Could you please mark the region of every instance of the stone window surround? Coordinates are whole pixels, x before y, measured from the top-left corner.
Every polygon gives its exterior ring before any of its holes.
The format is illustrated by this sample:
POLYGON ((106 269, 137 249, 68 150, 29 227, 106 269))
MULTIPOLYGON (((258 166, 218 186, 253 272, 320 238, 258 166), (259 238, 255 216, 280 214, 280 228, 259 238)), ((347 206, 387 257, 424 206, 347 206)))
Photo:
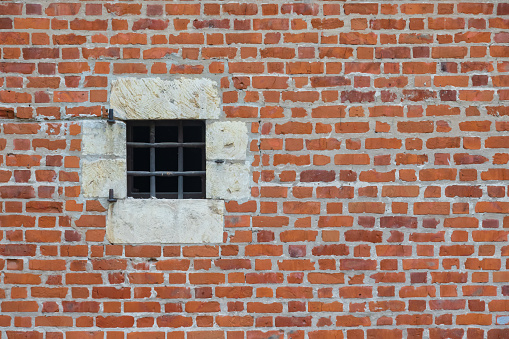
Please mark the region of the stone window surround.
POLYGON ((108 240, 114 244, 181 243, 219 243, 223 242, 224 212, 224 200, 244 200, 250 197, 250 171, 247 156, 248 130, 245 122, 221 119, 220 101, 217 83, 207 78, 164 80, 157 78, 121 78, 113 81, 110 99, 110 107, 114 109, 116 124, 109 124, 103 120, 90 120, 82 122, 82 187, 84 197, 91 198, 107 199, 110 188, 114 190, 117 202, 109 204, 106 231, 108 240), (127 188, 126 157, 126 130, 124 120, 142 120, 201 119, 206 121, 206 199, 136 199, 126 197, 127 188))

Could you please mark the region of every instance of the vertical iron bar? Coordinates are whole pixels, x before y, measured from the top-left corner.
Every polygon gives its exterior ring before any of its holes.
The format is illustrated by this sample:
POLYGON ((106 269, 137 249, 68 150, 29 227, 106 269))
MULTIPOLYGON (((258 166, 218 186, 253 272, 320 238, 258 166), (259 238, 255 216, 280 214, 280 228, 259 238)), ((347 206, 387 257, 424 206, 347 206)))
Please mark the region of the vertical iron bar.
MULTIPOLYGON (((151 198, 156 197, 156 178, 154 175, 150 175, 150 194, 151 198)), ((150 151, 150 172, 155 172, 156 168, 155 167, 155 148, 151 146, 150 151)), ((150 125, 150 143, 155 143, 155 122, 151 122, 150 125)))
MULTIPOLYGON (((127 170, 132 172, 133 168, 133 152, 132 147, 127 147, 126 158, 127 156, 127 170)), ((127 186, 128 190, 127 195, 130 197, 133 190, 133 180, 132 176, 128 175, 127 176, 127 186)), ((132 125, 128 124, 127 125, 127 130, 126 132, 127 136, 127 140, 129 141, 133 140, 132 133, 132 125)))
MULTIPOLYGON (((178 150, 178 171, 181 172, 183 171, 183 147, 179 145, 178 150)), ((178 199, 183 199, 184 188, 183 181, 183 176, 178 176, 178 199)), ((184 139, 183 136, 183 125, 182 121, 179 121, 178 126, 178 143, 182 143, 184 139)))
MULTIPOLYGON (((203 141, 205 145, 202 148, 202 170, 206 172, 206 146, 205 148, 206 142, 206 132, 205 134, 206 126, 206 122, 205 122, 199 126, 203 128, 201 128, 202 136, 201 141, 203 141)), ((205 199, 206 197, 206 175, 201 177, 201 181, 202 187, 201 186, 202 198, 205 199)))

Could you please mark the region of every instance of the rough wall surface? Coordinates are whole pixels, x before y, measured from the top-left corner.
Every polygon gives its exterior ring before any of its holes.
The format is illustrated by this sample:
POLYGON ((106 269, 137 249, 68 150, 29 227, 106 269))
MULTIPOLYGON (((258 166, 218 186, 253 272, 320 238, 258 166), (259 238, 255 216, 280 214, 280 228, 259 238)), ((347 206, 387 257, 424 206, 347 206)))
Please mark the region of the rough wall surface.
POLYGON ((0 183, 0 268, 0 326, 3 338, 113 338, 259 339, 386 338, 509 338, 509 305, 509 200, 508 196, 509 162, 509 3, 502 1, 380 1, 230 2, 192 1, 48 1, 0 2, 0 183), (221 120, 237 119, 249 123, 252 189, 249 201, 226 201, 224 243, 206 245, 110 245, 105 237, 108 201, 82 196, 81 121, 103 119, 113 81, 122 77, 207 78, 221 84, 221 120))

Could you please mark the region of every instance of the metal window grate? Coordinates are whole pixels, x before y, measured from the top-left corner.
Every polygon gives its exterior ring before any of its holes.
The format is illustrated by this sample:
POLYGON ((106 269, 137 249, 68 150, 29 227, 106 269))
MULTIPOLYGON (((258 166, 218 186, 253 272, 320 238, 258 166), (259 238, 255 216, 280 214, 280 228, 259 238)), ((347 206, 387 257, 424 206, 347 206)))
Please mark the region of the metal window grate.
POLYGON ((205 126, 204 121, 170 120, 160 120, 156 121, 127 121, 127 171, 128 189, 127 196, 135 198, 140 198, 193 199, 205 198, 205 126))

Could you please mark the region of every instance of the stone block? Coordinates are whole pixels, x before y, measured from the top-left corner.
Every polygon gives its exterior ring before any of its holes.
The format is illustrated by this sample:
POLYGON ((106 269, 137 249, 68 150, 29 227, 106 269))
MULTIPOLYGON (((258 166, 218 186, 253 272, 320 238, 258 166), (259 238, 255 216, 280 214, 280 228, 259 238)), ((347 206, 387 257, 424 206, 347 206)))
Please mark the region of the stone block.
POLYGON ((247 127, 244 122, 232 121, 223 121, 221 122, 214 122, 207 125, 206 130, 206 154, 208 160, 219 159, 241 160, 245 160, 248 141, 247 127))
POLYGON ((110 104, 116 117, 122 120, 138 119, 142 120, 167 119, 218 119, 220 114, 220 99, 216 82, 206 78, 198 79, 189 79, 183 78, 172 80, 163 80, 156 78, 139 79, 135 78, 120 78, 113 82, 111 91, 110 104))
POLYGON ((115 198, 125 198, 127 190, 126 169, 126 161, 122 159, 101 159, 93 161, 83 160, 82 163, 82 188, 84 197, 108 197, 109 193, 109 189, 114 189, 115 198))
POLYGON ((250 196, 250 174, 248 162, 238 163, 217 163, 212 161, 208 161, 206 167, 206 190, 207 198, 215 199, 234 200, 239 200, 248 199, 250 196))
POLYGON ((82 151, 84 155, 111 155, 125 158, 126 154, 126 128, 125 123, 118 121, 114 124, 109 124, 103 120, 90 120, 82 122, 82 151))
POLYGON ((224 202, 216 200, 194 199, 185 200, 163 199, 138 199, 128 198, 110 204, 108 214, 106 231, 108 240, 113 243, 118 244, 122 243, 135 244, 160 243, 222 243, 223 239, 224 211, 224 202))

